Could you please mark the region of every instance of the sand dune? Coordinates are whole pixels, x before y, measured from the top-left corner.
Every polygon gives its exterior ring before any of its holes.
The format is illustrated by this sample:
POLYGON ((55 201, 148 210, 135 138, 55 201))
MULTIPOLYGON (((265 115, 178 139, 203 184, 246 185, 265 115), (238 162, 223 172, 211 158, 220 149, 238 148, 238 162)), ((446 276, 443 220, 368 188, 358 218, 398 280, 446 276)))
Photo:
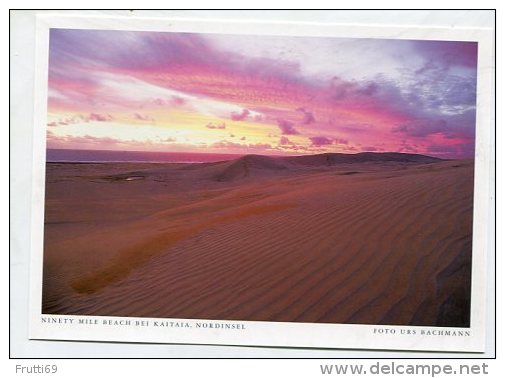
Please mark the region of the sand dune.
POLYGON ((252 176, 256 176, 277 175, 285 173, 292 174, 294 170, 299 172, 302 168, 308 169, 311 168, 321 168, 338 165, 341 169, 343 165, 356 164, 368 164, 387 163, 396 165, 396 169, 399 163, 432 163, 441 161, 441 159, 417 154, 389 153, 370 153, 366 152, 354 154, 329 153, 314 155, 309 155, 282 157, 270 157, 258 155, 247 155, 233 161, 215 164, 214 166, 218 171, 214 177, 219 181, 231 181, 252 176))
POLYGON ((201 164, 144 164, 122 163, 90 164, 47 164, 43 304, 44 313, 311 322, 466 326, 469 321, 473 178, 473 161, 445 161, 421 155, 364 153, 355 155, 333 154, 293 157, 246 156, 232 161, 201 164))

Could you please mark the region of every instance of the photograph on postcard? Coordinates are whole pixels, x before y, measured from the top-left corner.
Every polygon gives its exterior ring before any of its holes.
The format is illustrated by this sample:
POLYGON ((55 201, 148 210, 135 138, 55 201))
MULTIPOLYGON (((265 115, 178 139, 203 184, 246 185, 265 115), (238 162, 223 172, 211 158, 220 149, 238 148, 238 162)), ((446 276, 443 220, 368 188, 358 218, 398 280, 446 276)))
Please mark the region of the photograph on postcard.
POLYGON ((39 22, 35 106, 30 337, 49 339, 425 350, 482 351, 485 333, 486 223, 478 221, 488 214, 491 84, 492 44, 488 31, 357 26, 287 25, 180 20, 102 19, 93 21, 53 16, 39 22))
POLYGON ((323 37, 255 36, 189 33, 51 29, 49 44, 46 192, 42 313, 50 314, 331 323, 466 327, 470 326, 473 186, 477 64, 477 43, 421 40, 355 39, 323 37))

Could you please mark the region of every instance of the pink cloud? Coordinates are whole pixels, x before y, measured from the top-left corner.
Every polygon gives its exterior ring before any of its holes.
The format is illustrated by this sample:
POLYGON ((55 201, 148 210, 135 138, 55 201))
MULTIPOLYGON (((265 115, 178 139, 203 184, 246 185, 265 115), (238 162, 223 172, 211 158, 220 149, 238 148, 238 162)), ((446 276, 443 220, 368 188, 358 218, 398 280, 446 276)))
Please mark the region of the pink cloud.
POLYGON ((86 149, 113 149, 120 145, 124 144, 124 142, 118 139, 109 137, 97 137, 88 135, 82 136, 56 136, 51 133, 47 133, 47 142, 48 148, 63 148, 86 149))
POLYGON ((170 100, 170 104, 174 106, 181 106, 185 104, 186 104, 186 100, 183 98, 179 96, 172 96, 170 100))
POLYGON ((246 119, 250 113, 251 112, 247 109, 243 109, 241 113, 233 112, 231 114, 231 119, 234 121, 241 121, 246 119))
POLYGON ((104 122, 112 120, 113 118, 112 116, 108 114, 90 113, 88 117, 86 118, 90 121, 104 122))
POLYGON ((65 135, 61 136, 57 136, 53 132, 49 131, 47 133, 47 144, 48 148, 87 149, 95 150, 99 149, 108 150, 117 150, 132 149, 137 150, 148 145, 150 150, 166 151, 166 145, 170 143, 171 147, 175 145, 177 141, 176 138, 171 137, 165 138, 159 138, 155 140, 140 141, 134 140, 126 140, 110 137, 98 137, 90 135, 78 136, 65 135))
POLYGON ((134 113, 134 119, 142 121, 152 122, 156 121, 151 116, 143 114, 138 113, 134 113))
POLYGON ((223 141, 216 142, 212 144, 212 147, 230 149, 241 148, 245 146, 242 144, 223 140, 223 141))

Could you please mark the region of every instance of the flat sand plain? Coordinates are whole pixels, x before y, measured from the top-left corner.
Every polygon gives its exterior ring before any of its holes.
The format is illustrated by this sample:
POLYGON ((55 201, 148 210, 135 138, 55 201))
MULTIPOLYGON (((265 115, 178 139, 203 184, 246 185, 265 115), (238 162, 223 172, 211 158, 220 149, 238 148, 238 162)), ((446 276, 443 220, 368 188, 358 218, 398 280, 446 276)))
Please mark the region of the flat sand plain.
POLYGON ((245 156, 233 161, 194 164, 120 163, 47 163, 42 313, 56 314, 306 322, 404 325, 469 326, 470 301, 473 185, 473 160, 444 161, 418 155, 365 153, 354 155, 331 154, 278 158, 259 156, 245 156))

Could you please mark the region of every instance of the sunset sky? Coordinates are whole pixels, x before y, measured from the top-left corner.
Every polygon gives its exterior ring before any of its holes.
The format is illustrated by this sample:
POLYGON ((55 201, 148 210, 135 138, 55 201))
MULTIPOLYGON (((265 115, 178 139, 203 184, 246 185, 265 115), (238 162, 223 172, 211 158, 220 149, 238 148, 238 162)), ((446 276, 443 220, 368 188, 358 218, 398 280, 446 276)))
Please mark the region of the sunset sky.
POLYGON ((477 43, 458 42, 265 36, 51 29, 50 41, 47 136, 48 148, 85 149, 287 155, 335 152, 389 151, 419 153, 448 158, 466 158, 474 155, 477 60, 477 43))

